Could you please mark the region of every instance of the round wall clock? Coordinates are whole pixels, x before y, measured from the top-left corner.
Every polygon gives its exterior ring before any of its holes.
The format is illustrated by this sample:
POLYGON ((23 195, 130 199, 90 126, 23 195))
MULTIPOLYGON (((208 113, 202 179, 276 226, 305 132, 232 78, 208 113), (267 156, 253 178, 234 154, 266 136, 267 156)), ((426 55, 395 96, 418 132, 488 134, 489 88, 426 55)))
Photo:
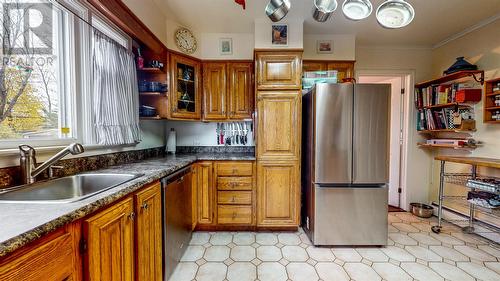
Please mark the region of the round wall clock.
POLYGON ((182 51, 186 53, 191 54, 195 52, 197 48, 197 43, 196 39, 191 31, 185 28, 179 28, 175 33, 175 41, 178 48, 182 51))

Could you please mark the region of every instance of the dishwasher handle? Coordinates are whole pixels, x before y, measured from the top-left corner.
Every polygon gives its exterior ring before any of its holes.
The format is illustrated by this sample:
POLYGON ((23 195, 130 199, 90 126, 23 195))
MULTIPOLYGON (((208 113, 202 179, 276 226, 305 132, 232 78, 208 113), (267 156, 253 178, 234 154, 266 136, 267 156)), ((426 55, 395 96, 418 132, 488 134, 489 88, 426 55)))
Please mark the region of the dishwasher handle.
POLYGON ((184 176, 190 172, 191 172, 191 166, 188 166, 168 176, 161 179, 162 186, 165 187, 169 184, 177 181, 180 183, 184 180, 184 176))

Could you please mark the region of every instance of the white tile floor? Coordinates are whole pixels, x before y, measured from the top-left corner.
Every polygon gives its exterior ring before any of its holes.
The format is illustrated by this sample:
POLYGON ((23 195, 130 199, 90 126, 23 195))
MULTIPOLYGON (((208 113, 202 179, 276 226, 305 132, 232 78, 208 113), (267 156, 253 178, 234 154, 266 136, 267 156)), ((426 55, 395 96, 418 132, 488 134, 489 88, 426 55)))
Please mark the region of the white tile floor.
POLYGON ((295 233, 269 232, 265 233, 243 232, 195 232, 190 245, 170 281, 288 281, 338 281, 347 280, 368 281, 385 280, 389 281, 416 280, 428 281, 439 280, 491 280, 500 281, 500 245, 473 234, 464 234, 459 227, 444 222, 443 232, 438 235, 431 232, 430 226, 436 222, 435 218, 421 219, 408 213, 389 213, 389 238, 387 247, 348 247, 320 248, 314 247, 302 230, 295 233))

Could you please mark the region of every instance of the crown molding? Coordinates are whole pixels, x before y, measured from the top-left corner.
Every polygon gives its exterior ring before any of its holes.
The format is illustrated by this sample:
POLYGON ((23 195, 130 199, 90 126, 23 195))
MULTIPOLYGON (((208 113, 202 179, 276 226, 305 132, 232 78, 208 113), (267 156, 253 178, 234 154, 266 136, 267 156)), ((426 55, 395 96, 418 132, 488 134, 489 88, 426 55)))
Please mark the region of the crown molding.
POLYGON ((464 36, 491 23, 495 22, 496 20, 500 19, 500 13, 497 13, 497 14, 491 17, 485 19, 481 21, 476 24, 469 27, 451 36, 432 46, 432 49, 436 49, 451 42, 464 36))

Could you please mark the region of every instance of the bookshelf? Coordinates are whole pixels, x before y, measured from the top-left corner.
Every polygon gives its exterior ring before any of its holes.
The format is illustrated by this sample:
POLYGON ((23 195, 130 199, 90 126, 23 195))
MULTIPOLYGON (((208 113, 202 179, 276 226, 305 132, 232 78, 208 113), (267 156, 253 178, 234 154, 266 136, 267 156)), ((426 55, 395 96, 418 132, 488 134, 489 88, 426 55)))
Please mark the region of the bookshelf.
POLYGON ((490 124, 500 124, 500 118, 496 118, 492 117, 500 113, 500 105, 495 103, 495 99, 500 99, 500 77, 489 80, 485 82, 484 96, 483 117, 483 122, 490 124))
POLYGON ((482 85, 484 82, 484 71, 480 70, 473 71, 461 71, 431 80, 415 84, 415 106, 417 110, 417 132, 426 136, 428 140, 427 142, 416 143, 419 148, 432 149, 440 148, 462 150, 471 150, 476 148, 476 145, 469 145, 467 142, 475 131, 474 109, 474 105, 480 101, 482 97, 482 89, 478 88, 478 83, 482 85), (466 143, 441 143, 449 138, 450 134, 454 135, 452 139, 462 140, 466 143), (446 136, 446 139, 441 136, 446 136))

